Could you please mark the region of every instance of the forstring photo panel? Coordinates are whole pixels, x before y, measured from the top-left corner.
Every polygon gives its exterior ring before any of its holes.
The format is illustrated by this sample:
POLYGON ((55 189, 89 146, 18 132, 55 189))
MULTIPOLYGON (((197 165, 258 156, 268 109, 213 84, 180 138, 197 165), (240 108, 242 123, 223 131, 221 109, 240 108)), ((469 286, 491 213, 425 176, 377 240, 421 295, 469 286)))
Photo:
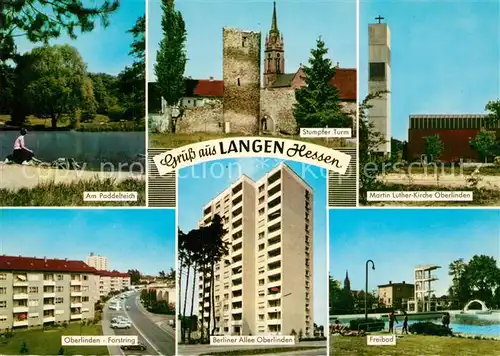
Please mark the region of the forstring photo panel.
POLYGON ((176 267, 176 219, 174 210, 122 210, 17 209, 0 211, 0 336, 0 355, 175 355, 176 267), (29 220, 31 225, 23 230, 17 228, 29 220))
POLYGON ((268 354, 272 353, 322 355, 326 354, 326 289, 324 283, 327 279, 326 258, 326 170, 296 162, 262 158, 242 158, 217 160, 184 168, 179 171, 179 234, 178 238, 180 286, 179 317, 182 321, 177 329, 178 353, 189 355, 236 353, 268 354))

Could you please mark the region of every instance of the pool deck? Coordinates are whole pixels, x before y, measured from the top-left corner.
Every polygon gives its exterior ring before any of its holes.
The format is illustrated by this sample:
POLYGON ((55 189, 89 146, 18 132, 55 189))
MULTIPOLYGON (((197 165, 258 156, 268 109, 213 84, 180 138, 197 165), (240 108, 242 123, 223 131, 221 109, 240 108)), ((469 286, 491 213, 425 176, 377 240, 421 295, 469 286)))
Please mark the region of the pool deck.
POLYGON ((117 183, 131 178, 136 179, 145 180, 145 175, 134 172, 105 172, 78 170, 66 170, 25 165, 0 164, 0 189, 5 189, 15 191, 23 188, 30 189, 35 187, 40 184, 48 183, 67 184, 75 183, 81 181, 114 179, 117 183))

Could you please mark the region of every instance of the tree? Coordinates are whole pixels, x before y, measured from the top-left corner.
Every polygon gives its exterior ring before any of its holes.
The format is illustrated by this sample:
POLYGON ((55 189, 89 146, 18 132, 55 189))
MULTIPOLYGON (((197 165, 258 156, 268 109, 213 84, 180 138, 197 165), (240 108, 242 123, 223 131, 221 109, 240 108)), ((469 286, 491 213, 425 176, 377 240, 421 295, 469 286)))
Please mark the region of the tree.
MULTIPOLYGON (((68 45, 58 45, 54 46, 46 46, 33 49, 27 56, 27 61, 22 64, 26 65, 22 69, 22 77, 27 78, 28 83, 24 90, 24 97, 32 106, 30 111, 40 117, 51 118, 52 128, 56 128, 58 120, 65 114, 73 113, 76 109, 93 110, 95 103, 91 81, 87 78, 86 66, 76 48, 68 45)), ((18 85, 24 85, 27 81, 22 79, 18 85)))
POLYGON ((474 138, 470 139, 470 143, 471 147, 475 150, 484 161, 486 164, 489 157, 495 153, 493 149, 497 143, 496 132, 494 131, 481 130, 474 138))
MULTIPOLYGON (((163 97, 167 104, 166 113, 166 123, 170 132, 175 132, 177 121, 178 119, 173 118, 173 111, 175 107, 179 106, 180 101, 184 95, 185 91, 184 73, 187 60, 185 45, 187 34, 183 17, 181 13, 174 8, 174 0, 162 0, 162 9, 163 13, 162 22, 163 38, 160 43, 160 47, 157 53, 154 69, 157 79, 159 94, 163 97)), ((165 127, 161 127, 159 131, 166 132, 165 127)))
POLYGON ((329 276, 329 302, 330 314, 338 314, 339 301, 340 301, 342 290, 340 281, 336 280, 331 276, 329 276))
POLYGON ((14 58, 17 51, 15 39, 22 36, 32 43, 42 42, 47 43, 49 39, 56 38, 65 32, 70 38, 75 39, 78 31, 82 33, 90 32, 94 29, 96 20, 100 19, 103 26, 107 26, 109 22, 109 16, 119 8, 119 0, 106 0, 99 6, 80 0, 54 0, 50 1, 40 0, 10 0, 8 1, 0 1, 0 62, 14 58))
POLYGON ((474 297, 482 300, 489 304, 492 302, 494 290, 500 285, 500 270, 497 266, 495 258, 483 255, 474 255, 468 264, 466 271, 466 275, 471 287, 474 291, 474 297))
POLYGON ((0 62, 0 113, 11 113, 11 104, 14 98, 15 82, 15 75, 14 68, 0 62))
POLYGON ((403 141, 393 138, 391 138, 391 159, 394 163, 398 163, 402 161, 402 160, 407 158, 406 157, 407 141, 403 141))
POLYGON ((485 109, 488 113, 488 122, 492 124, 497 124, 500 120, 500 100, 493 100, 495 101, 490 101, 486 104, 485 109))
POLYGON ((309 66, 303 66, 304 75, 303 79, 306 85, 295 92, 296 102, 293 109, 294 115, 297 125, 297 133, 302 127, 317 128, 322 128, 326 127, 337 128, 352 127, 353 120, 351 116, 343 110, 342 103, 339 94, 339 90, 330 83, 336 72, 336 68, 332 63, 330 59, 326 58, 328 51, 325 47, 325 43, 320 39, 317 40, 316 48, 311 50, 311 56, 309 60, 309 66))
POLYGON ((441 154, 444 148, 444 146, 440 139, 439 135, 434 135, 425 137, 425 153, 427 158, 427 162, 436 162, 441 154))
POLYGON ((130 275, 131 280, 131 284, 134 285, 139 284, 141 279, 141 274, 138 270, 132 269, 134 270, 129 270, 128 269, 127 274, 130 275))
POLYGON ((19 353, 22 354, 29 354, 29 351, 27 343, 24 341, 23 340, 19 353))
POLYGON ((383 163, 383 157, 376 154, 378 147, 386 142, 384 136, 374 128, 374 124, 368 120, 367 114, 368 110, 372 108, 371 101, 378 98, 387 93, 386 91, 380 91, 367 95, 359 105, 359 145, 358 149, 359 153, 359 199, 362 204, 367 204, 367 192, 375 189, 377 182, 377 178, 380 173, 380 164, 383 163))

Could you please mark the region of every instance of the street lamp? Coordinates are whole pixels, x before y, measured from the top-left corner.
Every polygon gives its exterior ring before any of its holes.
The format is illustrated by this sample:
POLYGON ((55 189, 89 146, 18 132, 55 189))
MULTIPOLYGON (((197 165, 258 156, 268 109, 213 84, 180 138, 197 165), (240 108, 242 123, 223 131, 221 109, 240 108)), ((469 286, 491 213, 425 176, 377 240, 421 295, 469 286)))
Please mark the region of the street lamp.
POLYGON ((368 318, 367 304, 368 288, 368 266, 371 262, 372 266, 372 270, 375 270, 375 265, 373 261, 371 260, 367 260, 366 263, 365 268, 366 266, 365 273, 366 271, 365 278, 365 322, 368 318))

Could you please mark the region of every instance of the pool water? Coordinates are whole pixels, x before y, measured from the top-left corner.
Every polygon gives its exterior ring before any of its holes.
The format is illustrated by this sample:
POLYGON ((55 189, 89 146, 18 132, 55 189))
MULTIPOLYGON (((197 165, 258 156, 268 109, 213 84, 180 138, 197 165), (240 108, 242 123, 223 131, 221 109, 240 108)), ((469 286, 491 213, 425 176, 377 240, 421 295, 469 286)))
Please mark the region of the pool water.
MULTIPOLYGON (((477 325, 461 324, 454 322, 450 324, 450 327, 454 333, 458 333, 472 335, 479 335, 491 337, 500 337, 500 324, 477 325)), ((410 325, 414 323, 425 321, 430 322, 441 325, 441 322, 436 320, 411 320, 407 323, 410 325)), ((401 321, 395 325, 397 333, 401 333, 402 323, 401 321)), ((388 322, 386 322, 385 325, 386 330, 388 330, 388 322)))

